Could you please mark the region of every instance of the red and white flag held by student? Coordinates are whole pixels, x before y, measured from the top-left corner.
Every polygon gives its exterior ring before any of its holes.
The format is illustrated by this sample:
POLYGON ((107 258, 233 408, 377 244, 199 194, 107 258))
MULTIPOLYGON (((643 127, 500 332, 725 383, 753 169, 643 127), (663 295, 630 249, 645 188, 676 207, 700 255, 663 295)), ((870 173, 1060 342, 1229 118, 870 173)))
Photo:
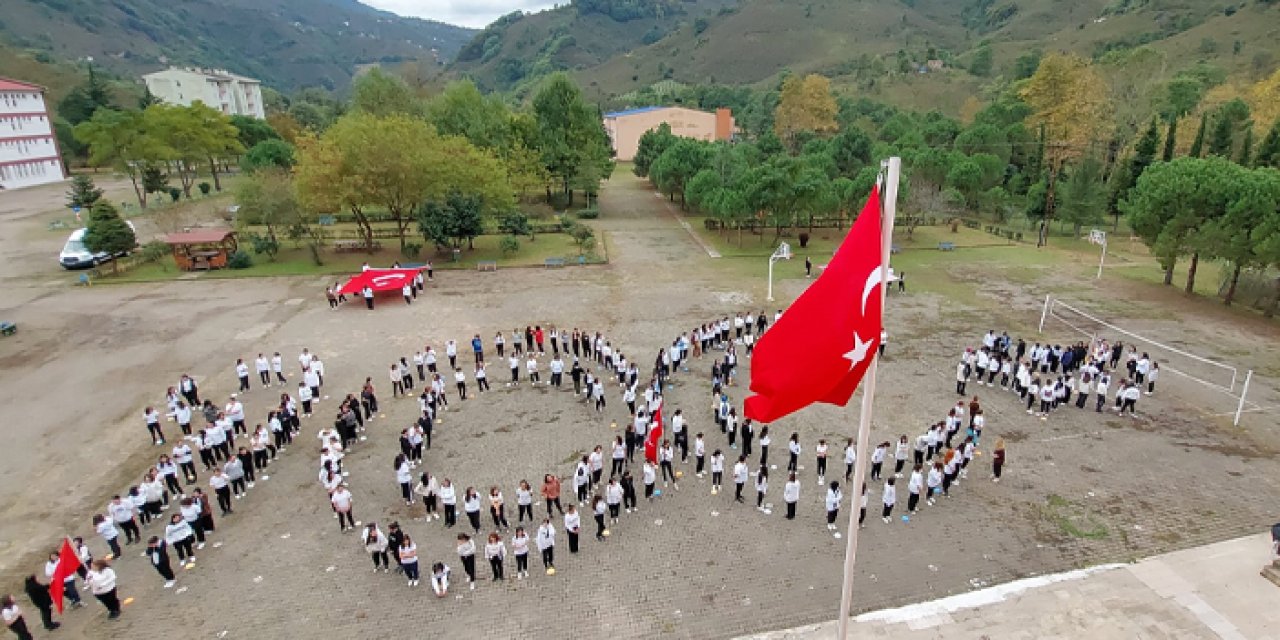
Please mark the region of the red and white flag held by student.
POLYGON ((872 192, 860 215, 823 273, 785 312, 757 343, 752 356, 750 390, 755 394, 745 400, 745 416, 758 422, 769 423, 816 402, 845 406, 875 357, 882 329, 882 296, 877 288, 883 284, 880 196, 877 187, 872 192))
POLYGON ((645 459, 650 462, 656 464, 658 459, 658 448, 662 440, 663 435, 662 408, 662 400, 659 398, 657 406, 653 411, 650 427, 644 442, 644 451, 645 459))
POLYGON ((68 540, 65 537, 59 553, 58 561, 53 574, 50 579, 49 591, 52 599, 59 613, 63 612, 64 589, 65 579, 75 575, 82 564, 80 559, 68 540))

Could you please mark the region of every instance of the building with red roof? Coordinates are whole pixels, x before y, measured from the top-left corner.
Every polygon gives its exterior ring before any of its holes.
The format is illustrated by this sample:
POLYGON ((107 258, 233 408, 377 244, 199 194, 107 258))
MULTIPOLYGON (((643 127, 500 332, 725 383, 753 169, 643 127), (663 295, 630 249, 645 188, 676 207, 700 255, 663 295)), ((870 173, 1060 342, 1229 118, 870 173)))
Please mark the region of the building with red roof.
POLYGON ((44 97, 44 88, 36 85, 0 77, 0 190, 18 188, 62 181, 67 177, 53 130, 51 118, 44 97))

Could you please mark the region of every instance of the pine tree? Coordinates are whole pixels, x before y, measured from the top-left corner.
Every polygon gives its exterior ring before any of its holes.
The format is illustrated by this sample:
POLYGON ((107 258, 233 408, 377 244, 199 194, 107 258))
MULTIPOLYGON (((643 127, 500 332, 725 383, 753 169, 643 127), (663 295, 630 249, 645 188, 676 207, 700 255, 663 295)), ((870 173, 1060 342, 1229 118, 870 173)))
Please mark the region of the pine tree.
POLYGON ((1252 151, 1253 139, 1253 133, 1251 122, 1247 127, 1244 135, 1240 152, 1237 163, 1243 166, 1249 166, 1252 151))
POLYGON ((1254 156, 1253 163, 1254 167, 1267 167, 1280 168, 1280 118, 1274 124, 1258 149, 1258 153, 1254 156))
POLYGON ((103 195, 103 189, 97 188, 91 177, 86 175, 75 175, 73 179, 67 194, 67 207, 73 209, 77 207, 84 209, 90 209, 103 195))
POLYGON ((1194 158, 1198 158, 1202 156, 1202 152, 1207 124, 1207 114, 1202 114, 1199 126, 1191 148, 1188 155, 1194 158))
POLYGON ((1131 178, 1134 184, 1145 170, 1154 162, 1159 144, 1159 134, 1157 122, 1153 117, 1149 126, 1137 143, 1130 167, 1131 178))
POLYGON ((1216 118, 1209 145, 1209 155, 1225 158, 1230 158, 1234 144, 1233 138, 1234 134, 1234 126, 1232 121, 1225 111, 1221 111, 1216 118))
MULTIPOLYGON (((91 207, 83 243, 93 253, 104 252, 113 255, 123 254, 135 248, 137 244, 136 236, 132 228, 124 221, 115 208, 108 201, 100 199, 91 207)), ((118 270, 118 266, 113 262, 113 270, 118 270)))
POLYGON ((1173 159, 1176 145, 1177 129, 1177 118, 1171 118, 1169 121, 1162 157, 1162 161, 1169 162, 1173 159))

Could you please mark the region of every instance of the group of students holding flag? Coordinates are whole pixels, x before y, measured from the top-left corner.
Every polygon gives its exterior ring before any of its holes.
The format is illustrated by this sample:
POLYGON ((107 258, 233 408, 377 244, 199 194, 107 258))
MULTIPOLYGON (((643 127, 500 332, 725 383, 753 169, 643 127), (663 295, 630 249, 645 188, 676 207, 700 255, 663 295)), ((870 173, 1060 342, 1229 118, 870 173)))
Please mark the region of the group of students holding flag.
MULTIPOLYGON (((169 589, 177 582, 170 553, 175 553, 182 568, 193 568, 196 550, 205 548, 207 536, 216 530, 211 506, 216 500, 225 516, 233 512, 233 500, 242 499, 256 482, 270 478, 264 472, 300 431, 299 406, 292 395, 282 392, 277 406, 268 411, 266 422, 249 431, 244 405, 246 375, 242 360, 235 366, 238 388, 221 410, 207 398, 202 400, 196 379, 186 374, 166 392, 167 415, 149 406, 143 411, 144 422, 155 447, 166 444, 161 423, 165 419, 176 423, 182 433, 169 454, 161 454, 137 484, 111 498, 104 512, 91 517, 92 526, 109 550, 97 559, 83 537, 66 538, 44 567, 45 584, 34 574, 27 577, 23 591, 40 612, 44 629, 52 630, 61 625, 52 618, 53 611, 63 612, 64 600, 78 607, 85 606, 77 590, 76 577, 83 579, 86 589, 106 607, 109 619, 118 618, 122 610, 113 566, 123 555, 120 538, 123 534, 125 545, 146 545, 140 555, 147 559, 169 589), (210 489, 198 486, 201 472, 196 469, 197 451, 210 489), (144 538, 144 531, 156 524, 156 534, 144 538), (208 424, 202 429, 191 424, 201 418, 208 424)), ((314 373, 320 360, 304 349, 299 359, 306 396, 306 415, 320 399, 320 380, 314 373)), ((286 384, 278 353, 269 361, 259 354, 257 365, 263 387, 286 384)), ((31 637, 16 600, 5 616, 5 623, 18 637, 31 637)))

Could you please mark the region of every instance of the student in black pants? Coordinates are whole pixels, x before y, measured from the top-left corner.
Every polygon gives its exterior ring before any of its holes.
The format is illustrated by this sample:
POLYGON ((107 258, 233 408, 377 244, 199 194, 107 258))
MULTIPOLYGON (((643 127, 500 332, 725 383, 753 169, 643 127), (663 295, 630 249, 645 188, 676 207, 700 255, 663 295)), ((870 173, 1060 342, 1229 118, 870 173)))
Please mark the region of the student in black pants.
POLYGON ((33 573, 26 578, 24 589, 31 602, 40 610, 44 630, 53 630, 60 627, 61 623, 53 621, 52 616, 53 602, 46 585, 40 584, 33 573))
POLYGON ((3 616, 6 626, 21 640, 31 640, 33 637, 29 631, 21 611, 12 595, 5 595, 0 603, 3 608, 3 616))
POLYGON ((153 566, 156 570, 166 581, 166 587, 171 586, 176 579, 170 563, 166 542, 161 540, 156 536, 151 536, 148 541, 147 555, 153 566))

